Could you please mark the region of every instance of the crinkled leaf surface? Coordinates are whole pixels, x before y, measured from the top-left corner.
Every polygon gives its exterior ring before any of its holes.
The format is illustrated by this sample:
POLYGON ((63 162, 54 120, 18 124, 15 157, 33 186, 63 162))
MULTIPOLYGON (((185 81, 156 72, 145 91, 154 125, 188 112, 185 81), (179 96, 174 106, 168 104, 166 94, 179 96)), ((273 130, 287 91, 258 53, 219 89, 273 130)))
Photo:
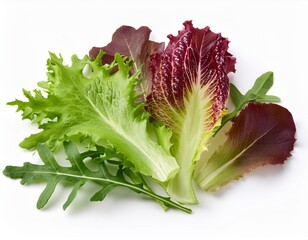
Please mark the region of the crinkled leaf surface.
MULTIPOLYGON (((28 102, 17 100, 8 104, 18 105, 18 110, 24 111, 22 117, 38 123, 42 131, 27 138, 21 143, 21 147, 28 149, 35 149, 39 143, 45 144, 53 150, 61 144, 64 140, 76 137, 88 138, 95 143, 102 141, 106 141, 113 146, 128 159, 135 166, 135 170, 163 182, 174 176, 179 169, 175 159, 157 143, 151 140, 147 131, 148 119, 149 117, 140 104, 136 106, 135 101, 136 96, 135 87, 138 83, 137 74, 130 76, 131 62, 127 61, 119 55, 115 55, 115 62, 110 65, 101 66, 101 55, 94 61, 89 60, 87 56, 80 60, 74 55, 72 59, 72 66, 63 65, 63 59, 51 53, 48 62, 48 81, 39 84, 45 88, 48 97, 43 96, 39 90, 35 90, 33 96, 30 92, 24 91, 24 95, 28 98, 28 102), (86 77, 83 73, 85 66, 92 71, 86 77), (111 75, 111 71, 117 66, 118 71, 111 75)), ((169 141, 170 137, 167 133, 165 141, 169 141)))
POLYGON ((288 110, 276 104, 251 103, 233 120, 233 124, 227 135, 228 136, 224 144, 222 144, 214 154, 207 159, 201 159, 204 161, 196 171, 195 180, 205 191, 216 191, 222 186, 230 182, 243 176, 243 174, 249 172, 258 167, 268 164, 283 164, 287 158, 291 156, 291 152, 293 149, 295 140, 294 136, 296 130, 292 115, 288 110))
MULTIPOLYGON (((125 187, 139 194, 142 194, 160 203, 165 209, 170 208, 175 208, 189 213, 192 211, 170 200, 170 198, 158 195, 150 189, 140 174, 134 173, 127 168, 123 168, 121 161, 117 162, 106 158, 105 149, 98 148, 94 151, 80 153, 76 147, 72 142, 64 142, 65 151, 71 166, 65 167, 60 165, 51 152, 46 146, 39 145, 37 149, 43 163, 40 165, 27 162, 22 166, 7 166, 3 172, 8 177, 15 179, 21 179, 21 184, 29 184, 44 181, 48 183, 37 201, 37 208, 41 209, 47 204, 59 182, 66 182, 73 186, 72 190, 63 206, 65 210, 75 199, 79 190, 88 182, 94 182, 98 185, 96 193, 91 197, 90 201, 101 201, 114 189, 118 187, 125 187), (92 170, 88 168, 84 162, 89 156, 96 164, 97 170, 92 170), (111 173, 116 170, 115 174, 111 173)), ((113 156, 109 151, 109 158, 117 157, 117 153, 113 156)))
POLYGON ((169 35, 170 42, 164 51, 153 55, 151 64, 152 76, 152 84, 151 91, 147 99, 147 108, 153 118, 157 120, 161 121, 173 130, 173 146, 172 151, 179 164, 181 169, 174 179, 169 181, 167 189, 170 195, 179 201, 185 203, 195 203, 197 202, 192 185, 192 176, 196 162, 205 148, 206 141, 213 133, 213 129, 220 124, 220 121, 225 111, 225 106, 229 91, 229 81, 227 74, 231 71, 235 71, 234 67, 235 59, 227 52, 228 46, 228 40, 219 34, 214 33, 207 27, 202 29, 194 28, 190 20, 184 23, 184 29, 175 36, 169 35))
POLYGON ((102 50, 106 53, 102 59, 103 63, 110 64, 113 60, 114 54, 119 53, 122 55, 129 57, 133 60, 134 65, 132 69, 133 73, 139 70, 142 65, 142 70, 140 76, 142 80, 139 91, 146 96, 150 87, 151 82, 150 63, 150 56, 155 52, 161 52, 164 48, 164 43, 159 43, 149 40, 150 35, 151 31, 148 27, 143 26, 138 29, 136 29, 130 26, 122 26, 116 30, 112 37, 112 41, 107 45, 103 47, 94 47, 90 50, 89 54, 91 58, 96 58, 100 50, 102 50))

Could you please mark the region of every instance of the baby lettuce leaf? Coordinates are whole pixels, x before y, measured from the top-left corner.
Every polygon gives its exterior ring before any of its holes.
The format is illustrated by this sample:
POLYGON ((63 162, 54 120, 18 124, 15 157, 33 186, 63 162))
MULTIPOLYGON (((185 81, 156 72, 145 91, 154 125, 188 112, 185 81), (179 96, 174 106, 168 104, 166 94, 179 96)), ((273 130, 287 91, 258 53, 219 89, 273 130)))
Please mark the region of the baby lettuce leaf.
POLYGON ((231 83, 230 86, 230 92, 231 98, 235 108, 232 112, 223 116, 221 124, 218 129, 217 127, 216 133, 228 122, 238 115, 241 110, 250 102, 280 102, 280 98, 276 96, 266 94, 273 85, 274 77, 273 72, 270 71, 263 74, 257 78, 252 88, 244 95, 243 95, 235 85, 231 83))
POLYGON ((112 37, 112 41, 107 45, 103 47, 94 47, 90 50, 89 54, 91 58, 96 58, 100 50, 102 50, 106 53, 102 59, 103 64, 110 64, 113 60, 114 54, 119 53, 124 56, 130 57, 133 61, 132 73, 137 72, 142 65, 142 70, 139 77, 143 79, 139 87, 140 91, 144 97, 148 94, 148 90, 150 89, 151 80, 150 63, 150 56, 155 52, 161 52, 164 48, 164 43, 159 43, 149 40, 150 35, 151 31, 147 26, 143 26, 138 29, 136 29, 130 26, 122 26, 116 30, 112 37))
POLYGON ((191 21, 184 22, 184 30, 180 31, 177 36, 168 35, 170 42, 164 51, 153 55, 151 64, 152 78, 152 84, 151 91, 147 99, 147 109, 153 118, 163 123, 172 129, 173 133, 172 139, 173 145, 171 149, 173 155, 177 160, 180 167, 180 171, 176 176, 168 182, 167 191, 173 198, 182 203, 198 203, 192 185, 192 177, 196 162, 206 147, 206 142, 212 135, 216 127, 220 125, 221 118, 225 113, 225 106, 229 91, 229 80, 227 75, 230 71, 234 71, 235 58, 227 52, 228 46, 228 40, 219 34, 214 33, 207 27, 202 29, 194 28, 191 21))
MULTIPOLYGON (((170 198, 158 195, 151 190, 140 174, 134 172, 127 168, 123 168, 120 159, 114 160, 106 159, 104 148, 97 146, 97 150, 80 153, 74 144, 69 141, 64 141, 64 148, 71 166, 65 167, 58 164, 51 151, 45 146, 40 144, 37 149, 40 157, 44 164, 34 164, 27 162, 22 166, 7 166, 3 172, 8 177, 15 179, 21 179, 21 184, 29 184, 43 181, 48 183, 37 201, 37 208, 41 209, 47 204, 59 182, 65 182, 73 186, 72 190, 63 206, 64 211, 73 201, 76 197, 79 190, 88 182, 93 182, 97 184, 97 190, 90 199, 92 201, 101 201, 114 189, 118 187, 125 187, 139 194, 142 194, 160 203, 164 209, 171 208, 178 209, 190 213, 191 210, 171 201, 170 198), (97 163, 95 171, 88 168, 84 162, 89 157, 97 163), (116 172, 114 175, 112 172, 116 172)), ((109 150, 109 158, 117 157, 117 153, 113 156, 109 150)))
POLYGON ((248 106, 241 111, 238 117, 234 118, 232 127, 227 134, 227 139, 209 159, 202 159, 200 166, 196 171, 195 179, 202 189, 209 191, 216 191, 222 186, 234 180, 242 177, 244 173, 249 172, 258 167, 268 164, 283 164, 287 158, 291 156, 290 152, 293 150, 295 140, 294 136, 296 130, 292 115, 288 110, 276 104, 254 103, 249 103, 248 106))
MULTIPOLYGON (((42 131, 32 135, 21 142, 20 146, 27 149, 35 149, 38 144, 44 144, 53 150, 60 146, 64 140, 71 139, 78 137, 90 139, 93 143, 104 142, 111 145, 124 155, 128 161, 134 165, 136 171, 163 182, 173 177, 177 172, 179 168, 175 159, 166 150, 151 139, 147 131, 149 116, 141 104, 135 105, 135 98, 139 96, 135 93, 135 86, 139 83, 138 72, 131 76, 130 71, 132 67, 131 62, 126 60, 118 54, 115 55, 115 62, 109 65, 101 65, 102 53, 93 61, 86 56, 82 59, 78 59, 76 55, 72 55, 72 66, 63 65, 63 59, 51 54, 47 62, 48 68, 48 81, 39 84, 46 89, 47 97, 44 97, 40 90, 35 90, 33 95, 27 91, 23 91, 29 102, 17 100, 8 104, 17 105, 19 110, 23 111, 22 117, 37 122, 42 131), (87 75, 82 74, 85 67, 91 70, 87 75), (111 75, 111 71, 117 66, 118 71, 111 75)), ((165 141, 170 141, 170 134, 166 132, 165 141)), ((160 138, 164 138, 162 131, 160 138)))

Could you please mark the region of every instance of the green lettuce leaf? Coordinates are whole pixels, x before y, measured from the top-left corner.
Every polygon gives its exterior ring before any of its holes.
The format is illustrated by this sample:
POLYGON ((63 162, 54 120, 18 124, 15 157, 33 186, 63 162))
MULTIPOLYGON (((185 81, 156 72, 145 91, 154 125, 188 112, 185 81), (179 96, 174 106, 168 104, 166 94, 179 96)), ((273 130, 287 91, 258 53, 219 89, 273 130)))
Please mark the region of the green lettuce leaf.
MULTIPOLYGON (((149 115, 144 111, 142 103, 136 104, 135 100, 138 96, 135 91, 135 86, 139 84, 138 72, 131 76, 132 63, 116 53, 115 60, 112 64, 101 65, 102 53, 94 60, 90 60, 86 55, 83 59, 79 59, 73 54, 71 66, 64 65, 62 57, 58 57, 54 54, 50 54, 50 58, 47 62, 48 72, 48 80, 39 84, 45 91, 35 90, 33 94, 24 90, 24 95, 28 98, 27 102, 16 100, 8 104, 18 106, 18 111, 22 111, 22 117, 37 123, 42 131, 32 135, 21 142, 20 146, 27 149, 35 149, 38 144, 44 144, 53 150, 60 146, 64 140, 80 138, 81 140, 88 139, 93 143, 99 143, 110 144, 125 156, 127 160, 133 164, 136 171, 163 182, 173 177, 177 173, 179 168, 174 158, 161 146, 151 139, 147 131, 149 115), (114 74, 114 68, 119 69, 114 74)), ((170 134, 166 133, 164 141, 170 141, 170 134)))
POLYGON ((275 104, 253 103, 249 103, 248 106, 241 111, 238 117, 234 118, 232 127, 227 134, 227 140, 219 147, 215 153, 207 158, 202 159, 195 172, 195 179, 202 189, 209 191, 215 191, 226 184, 242 177, 244 173, 247 173, 258 167, 268 164, 283 164, 291 155, 294 145, 295 140, 294 136, 296 130, 292 115, 287 109, 275 104))

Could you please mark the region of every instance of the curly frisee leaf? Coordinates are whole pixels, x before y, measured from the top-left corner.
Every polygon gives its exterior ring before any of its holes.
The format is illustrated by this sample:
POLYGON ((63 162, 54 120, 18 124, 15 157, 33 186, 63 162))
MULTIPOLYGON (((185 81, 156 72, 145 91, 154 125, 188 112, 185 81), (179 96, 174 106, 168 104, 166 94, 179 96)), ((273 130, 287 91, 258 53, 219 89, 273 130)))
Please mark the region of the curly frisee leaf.
MULTIPOLYGON (((119 54, 115 54, 115 61, 110 65, 101 65, 102 53, 92 62, 86 55, 82 60, 72 55, 72 66, 63 65, 63 59, 51 54, 47 63, 48 67, 48 81, 39 84, 44 87, 48 95, 46 99, 38 89, 34 91, 34 96, 29 92, 23 91, 28 100, 27 102, 17 100, 8 104, 18 106, 18 110, 23 111, 22 117, 37 122, 42 131, 27 138, 19 145, 25 149, 35 149, 39 143, 45 144, 53 150, 61 145, 64 140, 75 137, 88 138, 95 143, 104 141, 113 146, 128 159, 135 166, 135 170, 143 174, 163 182, 173 177, 179 169, 175 159, 161 146, 151 139, 147 131, 149 115, 144 110, 141 104, 136 105, 135 100, 138 96, 135 91, 135 87, 139 82, 137 73, 131 76, 130 71, 133 65, 119 54), (82 73, 86 66, 91 70, 86 76, 82 73), (118 71, 112 74, 111 73, 116 66, 118 71)), ((168 141, 168 133, 165 140, 168 141)))
POLYGON ((238 179, 245 173, 249 172, 258 167, 268 164, 283 164, 291 155, 294 145, 295 140, 294 136, 296 130, 292 115, 288 110, 278 105, 273 104, 255 103, 250 103, 233 121, 233 125, 227 134, 227 138, 224 144, 220 146, 216 152, 207 159, 202 159, 199 166, 195 173, 195 179, 202 189, 209 191, 216 191, 222 186, 233 180, 238 179))
POLYGON ((229 81, 227 74, 231 71, 235 71, 234 67, 235 59, 227 52, 228 46, 228 40, 219 34, 215 34, 207 27, 203 29, 194 28, 190 20, 184 23, 184 29, 176 36, 169 35, 170 42, 167 47, 163 52, 155 54, 152 58, 151 71, 152 69, 152 86, 151 91, 147 99, 147 109, 153 118, 162 122, 172 129, 173 133, 173 141, 172 152, 181 168, 179 173, 172 179, 168 183, 167 190, 170 195, 178 201, 182 203, 198 203, 192 185, 192 177, 196 162, 205 148, 207 140, 212 135, 214 130, 220 123, 222 117, 225 113, 225 106, 229 91, 229 81))
MULTIPOLYGON (((123 168, 122 164, 105 158, 106 152, 97 150, 86 152, 80 154, 75 145, 71 142, 64 142, 64 148, 71 166, 69 167, 64 167, 58 164, 51 151, 45 145, 39 145, 37 149, 41 159, 44 164, 40 165, 26 162, 23 166, 7 166, 3 172, 5 176, 15 179, 21 179, 21 184, 30 184, 36 182, 46 181, 47 185, 41 194, 37 202, 37 208, 41 209, 47 204, 59 182, 64 181, 73 185, 72 190, 63 206, 64 211, 73 202, 76 197, 79 190, 88 182, 94 182, 99 186, 98 191, 91 197, 90 201, 101 201, 114 189, 118 187, 125 187, 137 193, 142 194, 156 201, 166 209, 171 208, 177 209, 191 214, 191 210, 172 201, 167 197, 160 196, 151 190, 142 177, 142 176, 131 171, 127 168, 123 168), (90 156, 99 169, 96 171, 91 170, 85 165, 84 160, 90 156), (117 168, 116 174, 112 174, 108 166, 112 165, 113 172, 117 168)), ((113 156, 109 154, 111 159, 113 156)))

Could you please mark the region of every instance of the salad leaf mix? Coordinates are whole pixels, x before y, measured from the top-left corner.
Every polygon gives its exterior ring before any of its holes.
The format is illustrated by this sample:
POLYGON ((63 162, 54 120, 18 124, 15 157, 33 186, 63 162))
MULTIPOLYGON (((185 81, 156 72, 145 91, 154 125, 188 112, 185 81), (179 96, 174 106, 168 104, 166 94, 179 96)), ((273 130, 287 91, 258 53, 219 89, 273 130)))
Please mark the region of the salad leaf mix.
POLYGON ((287 109, 274 103, 281 101, 277 96, 266 95, 273 84, 273 72, 267 72, 260 76, 250 90, 245 95, 229 81, 228 73, 235 72, 235 57, 228 52, 228 39, 211 31, 209 27, 200 29, 194 27, 191 21, 185 21, 183 30, 179 31, 177 36, 168 35, 169 41, 167 45, 150 40, 151 30, 147 27, 134 28, 129 26, 123 26, 116 30, 110 43, 103 47, 93 47, 88 54, 81 59, 73 54, 70 66, 64 64, 63 58, 52 53, 47 61, 47 80, 37 84, 40 88, 32 92, 23 90, 26 100, 15 100, 7 104, 17 106, 17 111, 22 111, 22 118, 36 123, 40 131, 24 139, 19 145, 23 148, 37 151, 42 161, 42 165, 27 162, 22 166, 7 166, 2 174, 14 179, 21 179, 22 185, 45 181, 47 184, 37 203, 38 208, 45 207, 59 182, 69 182, 72 186, 72 190, 63 206, 65 210, 77 196, 78 192, 89 182, 95 183, 98 190, 90 197, 90 201, 101 201, 113 190, 118 187, 127 188, 159 203, 164 209, 173 208, 190 213, 192 211, 183 205, 199 203, 194 188, 196 182, 204 191, 214 191, 258 167, 268 164, 282 164, 289 158, 294 147, 296 129, 292 115, 287 109), (230 122, 231 126, 226 134, 225 139, 212 155, 206 154, 211 147, 209 140, 214 141, 217 133, 224 130, 224 126, 230 122), (54 152, 63 150, 71 166, 62 166, 54 157, 54 152), (160 195, 153 188, 154 184, 159 186, 166 191, 160 195), (234 108, 232 112, 227 107, 227 102, 230 95, 234 108), (78 149, 86 149, 83 153, 78 149))

